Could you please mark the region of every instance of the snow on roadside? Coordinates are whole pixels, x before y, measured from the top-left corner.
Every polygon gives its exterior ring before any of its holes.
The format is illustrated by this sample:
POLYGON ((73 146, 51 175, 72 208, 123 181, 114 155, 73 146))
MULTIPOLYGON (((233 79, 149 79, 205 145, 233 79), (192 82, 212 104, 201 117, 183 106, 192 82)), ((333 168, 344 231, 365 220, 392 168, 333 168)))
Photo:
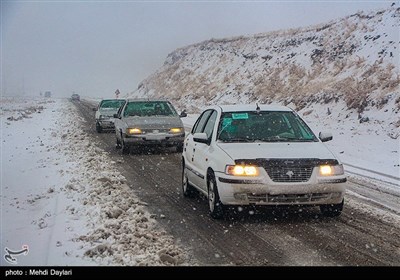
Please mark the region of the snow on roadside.
MULTIPOLYGON (((72 242, 71 238, 79 236, 84 228, 84 220, 71 218, 68 210, 74 208, 76 202, 67 198, 62 188, 72 176, 73 162, 68 162, 65 157, 54 149, 63 143, 59 134, 62 115, 60 103, 50 99, 8 98, 2 98, 0 102, 1 106, 1 227, 1 248, 3 252, 6 247, 17 252, 24 245, 29 245, 29 253, 25 256, 18 257, 15 264, 22 265, 88 265, 92 263, 75 258, 79 244, 72 242)), ((1 265, 9 265, 2 257, 1 265)))
POLYGON ((2 158, 1 205, 2 209, 1 246, 16 249, 25 244, 29 245, 29 255, 18 257, 18 265, 184 265, 187 261, 187 254, 174 243, 174 239, 161 229, 144 204, 136 197, 123 176, 113 167, 115 163, 110 160, 105 152, 98 148, 83 129, 82 121, 73 105, 63 100, 43 105, 41 115, 33 114, 31 119, 22 118, 14 122, 6 118, 19 114, 18 110, 23 111, 24 107, 36 105, 44 101, 1 99, 2 111, 2 158))
POLYGON ((387 181, 399 187, 400 183, 399 179, 394 179, 400 177, 400 127, 396 127, 394 123, 389 123, 389 120, 399 120, 398 113, 395 108, 394 99, 393 101, 380 109, 374 108, 370 108, 359 115, 366 120, 363 121, 354 110, 345 110, 345 106, 342 102, 327 105, 315 104, 308 106, 299 112, 300 114, 316 133, 323 131, 330 131, 333 135, 333 140, 325 143, 328 147, 344 162, 346 170, 354 172, 381 180, 387 181), (375 172, 386 174, 395 178, 389 178, 381 176, 375 172), (363 168, 368 170, 361 170, 358 168, 363 168), (368 172, 370 170, 374 172, 368 172))

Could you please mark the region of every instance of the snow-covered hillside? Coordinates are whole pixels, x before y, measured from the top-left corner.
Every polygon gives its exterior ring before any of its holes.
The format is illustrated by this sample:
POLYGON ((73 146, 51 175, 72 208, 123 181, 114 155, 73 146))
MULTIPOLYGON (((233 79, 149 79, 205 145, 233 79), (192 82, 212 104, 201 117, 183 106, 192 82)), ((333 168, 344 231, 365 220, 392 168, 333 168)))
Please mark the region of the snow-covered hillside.
POLYGON ((176 105, 194 112, 208 104, 236 103, 278 103, 288 105, 302 112, 308 112, 311 106, 319 105, 327 112, 328 108, 339 107, 347 110, 337 117, 343 121, 351 115, 358 119, 365 117, 372 121, 381 112, 386 114, 380 125, 384 127, 385 133, 397 138, 399 134, 400 120, 398 114, 400 110, 399 39, 400 17, 400 7, 394 5, 385 9, 366 13, 361 12, 317 26, 259 34, 248 37, 239 37, 224 39, 213 39, 178 49, 169 54, 163 66, 139 85, 137 90, 129 95, 133 97, 163 97, 173 101, 176 105))

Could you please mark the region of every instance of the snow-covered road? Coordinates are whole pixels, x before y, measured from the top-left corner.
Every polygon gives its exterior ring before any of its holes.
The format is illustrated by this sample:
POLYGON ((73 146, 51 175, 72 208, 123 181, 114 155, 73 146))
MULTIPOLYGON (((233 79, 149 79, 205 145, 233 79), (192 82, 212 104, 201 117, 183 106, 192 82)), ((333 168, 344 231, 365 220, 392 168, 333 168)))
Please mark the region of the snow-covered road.
MULTIPOLYGON (((208 215, 207 203, 203 198, 183 199, 180 188, 180 155, 169 151, 153 151, 123 156, 114 148, 115 140, 112 133, 97 134, 94 129, 93 105, 84 101, 73 103, 66 100, 24 99, 1 99, 1 244, 3 253, 5 248, 17 251, 28 245, 29 253, 14 256, 18 265, 191 265, 199 264, 218 265, 398 265, 400 257, 400 218, 398 208, 400 196, 397 188, 392 184, 385 184, 375 179, 351 177, 343 215, 336 219, 323 218, 317 209, 279 209, 264 211, 244 208, 239 212, 233 209, 223 221, 212 220, 208 215)), ((185 120, 188 127, 195 119, 194 115, 185 120)), ((1 265, 11 265, 3 257, 1 265)))
MULTIPOLYGON (((82 127, 84 121, 78 114, 74 105, 65 100, 24 99, 2 98, 1 103, 1 245, 3 253, 5 248, 18 252, 26 244, 29 249, 28 254, 16 256, 14 263, 20 265, 104 265, 108 264, 131 265, 171 265, 184 264, 186 260, 185 252, 176 245, 173 238, 157 227, 156 221, 146 209, 145 204, 136 197, 126 183, 125 179, 115 168, 116 162, 111 161, 103 151, 89 137, 82 127)), ((11 265, 5 258, 1 258, 1 265, 11 265)))

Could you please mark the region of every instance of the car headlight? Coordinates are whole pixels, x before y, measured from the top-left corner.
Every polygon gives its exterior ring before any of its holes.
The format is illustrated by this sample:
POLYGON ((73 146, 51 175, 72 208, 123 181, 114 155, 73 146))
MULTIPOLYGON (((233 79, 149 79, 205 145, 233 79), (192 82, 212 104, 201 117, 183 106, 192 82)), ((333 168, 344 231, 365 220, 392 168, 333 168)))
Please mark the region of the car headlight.
POLYGON ((127 128, 126 133, 130 135, 137 134, 142 134, 142 133, 141 129, 137 128, 127 128))
POLYGON ((240 176, 258 176, 259 174, 259 172, 258 167, 249 165, 227 165, 226 168, 225 173, 229 175, 240 176))
POLYGON ((319 166, 319 174, 322 176, 329 176, 344 175, 344 169, 342 164, 338 165, 323 165, 319 166))
POLYGON ((181 128, 171 128, 170 131, 170 133, 176 133, 174 134, 179 133, 180 133, 184 130, 181 128))

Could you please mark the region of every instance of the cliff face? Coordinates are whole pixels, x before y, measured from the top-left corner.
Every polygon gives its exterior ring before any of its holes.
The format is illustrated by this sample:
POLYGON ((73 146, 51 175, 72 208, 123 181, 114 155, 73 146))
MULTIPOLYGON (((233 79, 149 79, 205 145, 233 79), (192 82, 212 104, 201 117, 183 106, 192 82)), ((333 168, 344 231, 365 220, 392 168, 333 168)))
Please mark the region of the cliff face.
POLYGON ((246 37, 238 37, 226 39, 213 39, 178 49, 169 54, 164 64, 160 69, 140 83, 138 90, 131 96, 146 97, 164 97, 179 105, 191 104, 195 107, 203 107, 208 104, 229 103, 246 103, 251 102, 292 104, 298 111, 312 103, 329 103, 343 101, 346 107, 361 113, 368 107, 382 107, 391 100, 395 103, 394 110, 400 111, 399 39, 400 21, 400 8, 395 6, 387 9, 375 11, 367 14, 361 12, 321 25, 298 29, 273 32, 246 37))

